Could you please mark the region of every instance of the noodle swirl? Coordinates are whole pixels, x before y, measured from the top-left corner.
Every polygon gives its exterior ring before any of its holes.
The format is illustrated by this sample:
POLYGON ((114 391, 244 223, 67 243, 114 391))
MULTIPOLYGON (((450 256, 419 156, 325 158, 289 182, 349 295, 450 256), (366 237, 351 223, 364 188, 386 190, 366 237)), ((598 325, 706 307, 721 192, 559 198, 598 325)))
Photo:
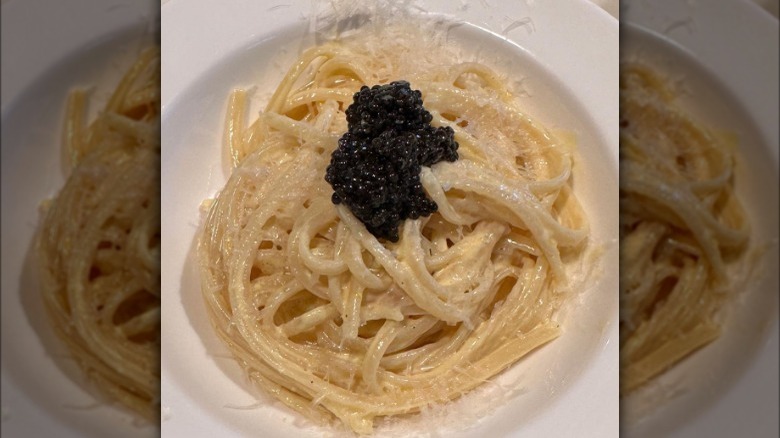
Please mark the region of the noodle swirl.
POLYGON ((518 109, 516 102, 497 75, 479 63, 453 63, 447 55, 430 52, 420 58, 386 40, 379 44, 345 40, 308 49, 287 73, 258 119, 245 127, 248 93, 237 90, 229 98, 225 137, 236 165, 227 183, 211 205, 199 244, 203 293, 214 328, 256 385, 296 410, 322 423, 335 417, 358 433, 371 433, 374 418, 416 412, 425 406, 459 397, 559 335, 560 328, 553 318, 563 299, 567 283, 563 254, 580 254, 588 233, 586 221, 570 187, 571 160, 567 150, 518 109), (460 145, 458 162, 442 162, 422 170, 421 181, 427 193, 439 206, 431 216, 403 222, 397 244, 377 240, 344 205, 332 205, 332 189, 324 179, 325 169, 346 125, 344 111, 362 85, 380 84, 404 78, 421 91, 434 126, 451 126, 460 145))

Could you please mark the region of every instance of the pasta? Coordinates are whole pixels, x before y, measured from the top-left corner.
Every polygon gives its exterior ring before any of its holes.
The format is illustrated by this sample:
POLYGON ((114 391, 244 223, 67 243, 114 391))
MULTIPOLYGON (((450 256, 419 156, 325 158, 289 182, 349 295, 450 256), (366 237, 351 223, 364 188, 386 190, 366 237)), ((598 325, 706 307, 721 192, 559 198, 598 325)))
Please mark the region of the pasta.
POLYGON ((674 94, 659 75, 639 62, 621 63, 620 84, 620 245, 621 261, 620 284, 621 394, 628 393, 655 377, 691 353, 716 339, 721 331, 716 317, 731 289, 728 267, 738 261, 749 236, 747 221, 733 190, 733 156, 727 148, 677 107, 674 94))
POLYGON ((159 419, 160 267, 160 173, 160 136, 159 129, 160 99, 160 64, 159 47, 144 50, 130 70, 126 73, 103 110, 88 127, 83 126, 87 93, 81 90, 71 92, 66 108, 64 143, 71 159, 72 171, 60 193, 48 204, 38 236, 38 247, 43 297, 52 325, 86 375, 112 401, 116 401, 154 423, 159 419))
POLYGON ((480 385, 562 332, 554 317, 568 290, 567 263, 580 257, 588 235, 587 222, 570 188, 571 152, 523 113, 501 79, 484 65, 471 62, 455 63, 447 51, 406 44, 377 34, 318 45, 304 52, 284 77, 260 116, 245 127, 248 93, 239 89, 230 95, 225 137, 235 166, 225 187, 210 205, 199 246, 203 295, 215 330, 258 388, 322 424, 335 418, 357 433, 371 433, 375 418, 418 412, 431 404, 447 402, 480 385), (324 179, 326 166, 347 126, 344 112, 361 86, 388 83, 402 78, 421 91, 434 126, 450 126, 455 132, 460 160, 422 168, 420 178, 425 191, 438 205, 437 213, 402 223, 397 244, 376 239, 345 205, 330 202, 333 191, 324 179))

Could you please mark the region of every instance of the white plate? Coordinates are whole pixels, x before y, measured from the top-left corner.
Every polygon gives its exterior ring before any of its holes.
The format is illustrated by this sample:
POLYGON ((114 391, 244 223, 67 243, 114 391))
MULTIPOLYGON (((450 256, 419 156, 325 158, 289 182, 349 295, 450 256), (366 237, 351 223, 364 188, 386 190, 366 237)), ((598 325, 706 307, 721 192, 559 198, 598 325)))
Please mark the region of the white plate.
POLYGON ((682 437, 778 436, 778 430, 778 186, 778 21, 752 3, 739 1, 687 2, 672 1, 652 2, 637 1, 623 6, 623 21, 629 23, 621 28, 621 55, 644 60, 674 78, 685 92, 681 102, 697 119, 718 131, 736 135, 740 157, 735 174, 736 188, 752 224, 752 243, 768 247, 761 277, 739 293, 735 305, 727 310, 723 336, 665 374, 655 383, 628 398, 624 408, 624 431, 633 437, 673 436, 682 437))
MULTIPOLYGON (((552 129, 565 129, 576 134, 581 154, 574 176, 575 190, 590 217, 594 240, 604 245, 604 264, 593 283, 573 299, 567 309, 563 336, 504 373, 498 382, 512 383, 522 392, 466 430, 440 429, 455 436, 618 436, 617 367, 617 90, 618 22, 591 3, 580 1, 554 1, 520 3, 450 2, 441 0, 415 3, 422 9, 446 15, 449 23, 460 21, 468 24, 452 27, 450 37, 463 43, 469 53, 482 49, 487 61, 511 72, 510 80, 521 83, 532 95, 521 99, 528 112, 552 129)), ((163 323, 162 366, 163 436, 321 436, 324 430, 264 397, 254 409, 234 409, 258 404, 237 364, 221 356, 228 354, 212 330, 202 301, 193 250, 201 216, 199 205, 222 188, 230 172, 221 145, 227 95, 233 87, 258 85, 261 96, 272 91, 302 45, 310 24, 311 1, 264 3, 247 0, 215 3, 204 0, 170 1, 162 6, 163 49, 162 258, 163 323)), ((424 434, 432 431, 418 419, 408 423, 424 434)))
MULTIPOLYGON (((155 434, 154 428, 138 426, 131 414, 99 403, 77 383, 82 377, 74 363, 68 359, 66 350, 55 337, 45 317, 32 250, 32 239, 39 221, 39 203, 57 193, 64 182, 60 143, 64 103, 68 91, 75 86, 94 87, 93 99, 105 101, 126 69, 131 65, 143 41, 150 41, 150 30, 155 24, 153 10, 148 4, 132 0, 99 2, 84 0, 65 2, 40 0, 3 2, 2 11, 2 435, 10 437, 48 436, 67 437, 126 437, 155 434)), ((91 100, 89 105, 93 110, 99 106, 91 100)))

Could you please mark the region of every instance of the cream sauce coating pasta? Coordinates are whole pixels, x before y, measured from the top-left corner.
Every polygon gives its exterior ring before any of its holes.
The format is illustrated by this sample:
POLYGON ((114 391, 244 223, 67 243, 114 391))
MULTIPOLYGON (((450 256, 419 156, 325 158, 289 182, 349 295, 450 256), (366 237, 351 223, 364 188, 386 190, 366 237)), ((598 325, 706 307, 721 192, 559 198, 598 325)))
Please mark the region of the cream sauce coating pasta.
POLYGON ((566 261, 581 256, 588 234, 587 222, 570 186, 572 160, 568 149, 522 112, 501 78, 482 63, 458 62, 450 52, 422 47, 412 48, 390 38, 366 35, 317 46, 305 51, 280 83, 263 112, 249 126, 245 126, 248 92, 238 89, 229 98, 225 137, 235 165, 228 182, 211 205, 199 243, 203 295, 214 327, 254 384, 296 410, 322 423, 337 419, 357 433, 371 433, 375 418, 418 412, 429 405, 458 398, 561 334, 554 316, 567 290, 566 261), (361 85, 383 84, 403 79, 422 92, 425 107, 433 116, 432 125, 453 127, 460 160, 423 167, 420 178, 426 192, 439 206, 432 216, 402 222, 398 243, 377 240, 345 206, 331 203, 332 189, 324 179, 326 165, 347 127, 344 112, 361 85))

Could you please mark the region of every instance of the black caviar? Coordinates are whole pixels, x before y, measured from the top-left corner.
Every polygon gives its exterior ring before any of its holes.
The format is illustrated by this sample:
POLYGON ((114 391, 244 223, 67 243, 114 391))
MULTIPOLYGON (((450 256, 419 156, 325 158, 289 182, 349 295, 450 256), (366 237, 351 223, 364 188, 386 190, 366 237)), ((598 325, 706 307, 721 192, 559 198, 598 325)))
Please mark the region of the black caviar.
POLYGON ((442 160, 453 162, 458 159, 457 148, 452 127, 431 127, 432 116, 423 106, 420 91, 411 89, 407 81, 398 81, 386 85, 366 86, 354 95, 354 102, 346 111, 348 130, 340 139, 338 149, 333 152, 325 177, 334 189, 332 200, 334 204, 345 203, 374 236, 395 242, 398 241, 398 226, 401 221, 408 218, 414 219, 429 215, 437 210, 435 202, 429 199, 423 189, 419 177, 421 166, 430 166, 442 160))

